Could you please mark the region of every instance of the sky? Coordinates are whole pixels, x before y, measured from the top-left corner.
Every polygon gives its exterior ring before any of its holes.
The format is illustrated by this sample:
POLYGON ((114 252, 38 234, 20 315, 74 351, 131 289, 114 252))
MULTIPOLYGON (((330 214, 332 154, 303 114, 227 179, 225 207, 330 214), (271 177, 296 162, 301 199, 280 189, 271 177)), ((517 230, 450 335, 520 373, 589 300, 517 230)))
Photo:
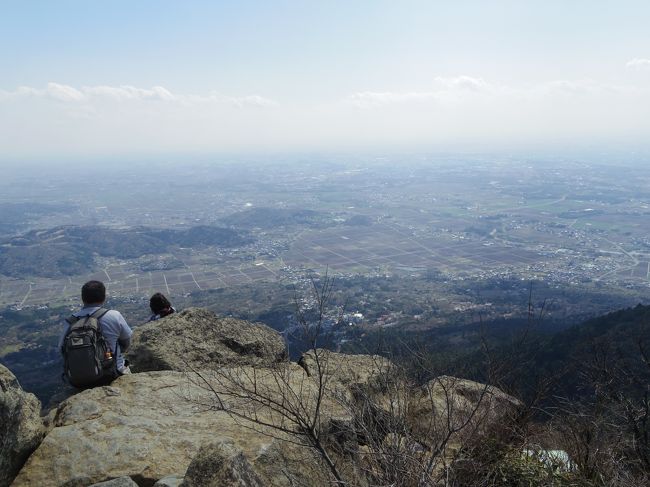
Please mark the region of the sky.
POLYGON ((441 1, 434 0, 220 1, 60 1, 0 0, 0 160, 48 158, 303 151, 406 150, 509 150, 583 147, 650 149, 650 4, 647 0, 441 1))

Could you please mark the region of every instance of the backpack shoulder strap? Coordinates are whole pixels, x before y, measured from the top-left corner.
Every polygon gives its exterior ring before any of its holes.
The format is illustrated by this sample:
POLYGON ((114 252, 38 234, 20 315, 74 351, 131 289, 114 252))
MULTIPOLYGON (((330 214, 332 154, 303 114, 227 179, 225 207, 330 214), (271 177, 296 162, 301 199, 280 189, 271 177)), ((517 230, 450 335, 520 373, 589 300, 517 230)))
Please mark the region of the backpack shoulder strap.
POLYGON ((102 307, 101 307, 98 309, 90 315, 89 316, 97 319, 98 320, 102 318, 109 310, 102 307))
POLYGON ((71 326, 73 325, 81 318, 75 315, 71 315, 71 316, 65 319, 65 321, 71 326))
POLYGON ((94 312, 90 315, 89 314, 89 318, 91 317, 95 319, 97 324, 97 330, 101 336, 102 334, 102 326, 100 320, 104 315, 108 313, 109 310, 101 307, 99 309, 94 312))
POLYGON ((109 310, 101 307, 90 315, 86 315, 80 316, 72 315, 64 320, 69 324, 71 330, 77 322, 83 318, 87 320, 89 318, 95 318, 97 321, 98 327, 101 327, 99 321, 109 310))

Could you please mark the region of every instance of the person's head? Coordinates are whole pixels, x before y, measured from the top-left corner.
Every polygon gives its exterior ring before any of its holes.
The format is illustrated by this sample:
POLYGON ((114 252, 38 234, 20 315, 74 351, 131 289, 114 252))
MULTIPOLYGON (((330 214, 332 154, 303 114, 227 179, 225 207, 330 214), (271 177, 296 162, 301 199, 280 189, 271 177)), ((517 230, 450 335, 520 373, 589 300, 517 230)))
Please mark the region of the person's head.
POLYGON ((152 312, 157 315, 161 313, 162 311, 171 307, 171 304, 167 298, 161 293, 155 293, 150 299, 150 307, 152 312))
POLYGON ((106 289, 103 283, 99 281, 92 280, 87 282, 82 286, 81 293, 82 300, 85 305, 99 304, 103 304, 106 299, 106 289))

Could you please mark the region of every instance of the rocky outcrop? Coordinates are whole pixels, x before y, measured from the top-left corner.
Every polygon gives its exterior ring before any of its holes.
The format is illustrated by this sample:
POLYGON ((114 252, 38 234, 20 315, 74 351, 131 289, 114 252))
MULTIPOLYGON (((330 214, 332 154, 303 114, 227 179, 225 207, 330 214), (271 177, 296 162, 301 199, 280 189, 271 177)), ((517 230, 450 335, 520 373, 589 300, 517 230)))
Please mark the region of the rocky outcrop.
POLYGON ((17 475, 12 486, 69 487, 86 486, 101 482, 134 482, 141 487, 177 487, 183 482, 186 487, 218 485, 238 487, 313 485, 332 485, 332 460, 341 476, 352 485, 366 486, 368 468, 363 459, 374 458, 388 441, 411 458, 437 445, 437 435, 446 434, 444 427, 460 425, 456 438, 466 426, 482 426, 482 422, 496 422, 519 404, 515 399, 492 387, 452 377, 440 377, 421 387, 413 387, 393 363, 379 356, 348 355, 319 350, 304 354, 299 365, 286 360, 284 344, 279 334, 267 327, 228 318, 218 318, 208 310, 190 309, 139 328, 135 333, 130 356, 136 370, 160 369, 122 376, 108 386, 86 390, 65 399, 48 414, 48 434, 17 475))
POLYGON ((31 453, 35 450, 45 433, 45 429, 40 416, 41 403, 34 395, 23 391, 14 375, 4 366, 0 365, 0 487, 5 487, 9 485, 31 453))
POLYGON ((284 342, 280 334, 263 324, 256 324, 232 318, 220 318, 208 310, 197 308, 191 308, 137 328, 134 333, 128 356, 134 372, 169 370, 181 371, 214 369, 221 366, 250 365, 260 366, 267 365, 286 359, 286 350, 284 342))
MULTIPOLYGON (((266 391, 279 397, 281 393, 276 380, 278 376, 270 369, 253 369, 241 366, 213 377, 208 370, 202 376, 172 371, 149 372, 122 376, 108 386, 87 390, 69 398, 60 405, 53 421, 53 428, 27 462, 14 482, 14 487, 33 486, 82 486, 128 475, 141 486, 150 486, 163 477, 185 472, 201 446, 216 441, 229 442, 242 453, 262 478, 281 477, 280 473, 272 472, 281 464, 267 461, 268 450, 274 443, 269 433, 276 437, 283 435, 260 426, 252 428, 241 420, 220 409, 220 403, 210 388, 233 388, 225 381, 239 377, 254 377, 258 391, 266 391)), ((296 391, 301 390, 307 405, 316 385, 298 365, 287 363, 281 375, 296 391)), ((323 417, 344 414, 332 401, 322 403, 323 417)), ((248 404, 246 400, 227 397, 227 408, 244 411, 248 404)), ((259 419, 274 421, 267 411, 259 410, 259 419)), ((317 464, 312 463, 312 470, 317 469, 317 464)))
POLYGON ((433 445, 445 439, 452 429, 451 442, 458 441, 462 435, 495 423, 510 413, 514 413, 521 404, 517 399, 494 387, 469 380, 446 376, 437 377, 421 387, 415 387, 406 380, 400 368, 387 359, 379 356, 361 355, 348 355, 320 349, 303 354, 299 363, 311 377, 324 376, 327 391, 346 404, 346 408, 354 413, 351 419, 339 420, 335 418, 328 423, 329 436, 337 450, 350 452, 354 441, 362 445, 371 442, 381 442, 384 435, 391 435, 393 431, 408 432, 409 437, 404 439, 406 443, 433 445))

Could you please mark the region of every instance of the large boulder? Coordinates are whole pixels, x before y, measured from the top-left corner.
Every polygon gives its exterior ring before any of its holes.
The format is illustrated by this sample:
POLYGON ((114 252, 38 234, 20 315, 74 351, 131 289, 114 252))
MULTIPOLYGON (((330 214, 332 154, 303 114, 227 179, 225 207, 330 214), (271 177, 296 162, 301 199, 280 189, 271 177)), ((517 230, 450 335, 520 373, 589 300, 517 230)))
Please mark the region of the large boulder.
POLYGON ((365 390, 381 390, 385 385, 386 381, 394 377, 396 369, 393 363, 385 358, 377 355, 347 354, 333 352, 326 349, 316 349, 304 353, 298 362, 305 370, 310 377, 317 378, 320 373, 327 381, 332 380, 344 386, 351 388, 361 388, 365 390))
MULTIPOLYGON (((149 372, 122 376, 108 386, 86 390, 65 400, 57 409, 52 429, 29 459, 15 480, 14 487, 83 486, 128 475, 141 486, 150 486, 163 477, 185 472, 202 445, 217 442, 229 443, 239 450, 262 479, 290 478, 293 472, 278 470, 290 468, 291 464, 268 460, 271 450, 275 458, 283 456, 295 458, 293 444, 302 441, 299 437, 291 438, 292 425, 260 404, 250 403, 252 389, 276 402, 285 396, 285 401, 301 400, 305 410, 315 407, 316 383, 296 364, 284 362, 273 368, 262 369, 243 366, 197 374, 171 371, 149 372), (285 431, 275 430, 261 424, 254 424, 242 419, 242 415, 253 415, 262 423, 284 425, 285 431), (232 393, 216 397, 214 391, 232 393)), ((294 477, 318 478, 323 472, 308 448, 298 448, 303 455, 312 455, 309 462, 296 462, 301 470, 294 477)), ((323 419, 345 415, 335 402, 324 400, 320 405, 323 419)))
POLYGON ((5 367, 0 364, 0 487, 5 487, 9 485, 31 453, 37 448, 45 433, 45 429, 40 416, 41 403, 34 395, 23 391, 14 375, 5 367))
POLYGON ((397 406, 403 406, 405 398, 409 396, 408 385, 400 368, 387 358, 376 355, 350 354, 337 353, 324 349, 309 350, 301 356, 299 363, 311 377, 317 380, 319 376, 323 378, 323 383, 328 395, 333 397, 351 413, 351 418, 334 418, 325 425, 328 435, 329 446, 335 450, 347 454, 355 451, 355 444, 367 444, 369 440, 379 441, 400 418, 404 409, 398 410, 397 406))
POLYGON ((286 348, 282 336, 268 326, 232 318, 220 318, 209 310, 198 308, 190 308, 139 327, 134 332, 128 356, 134 372, 165 370, 173 370, 180 371, 214 369, 223 366, 247 365, 264 366, 286 359, 286 348))
MULTIPOLYGON (((274 439, 264 449, 259 451, 254 463, 256 470, 262 479, 265 486, 282 487, 307 486, 327 486, 332 485, 332 480, 328 475, 322 460, 313 449, 294 444, 287 443, 278 439, 274 439)), ((351 485, 358 485, 362 486, 362 482, 351 482, 351 485)), ((344 466, 340 462, 338 466, 344 466)))
POLYGON ((463 436, 482 430, 502 420, 509 415, 516 413, 521 404, 519 400, 495 387, 465 379, 448 376, 440 376, 412 392, 408 402, 408 412, 406 418, 415 439, 426 445, 434 445, 451 433, 453 442, 461 441, 463 436))
POLYGON ((224 442, 216 442, 203 446, 188 467, 182 487, 264 487, 263 483, 241 451, 236 448, 232 443, 224 442))

